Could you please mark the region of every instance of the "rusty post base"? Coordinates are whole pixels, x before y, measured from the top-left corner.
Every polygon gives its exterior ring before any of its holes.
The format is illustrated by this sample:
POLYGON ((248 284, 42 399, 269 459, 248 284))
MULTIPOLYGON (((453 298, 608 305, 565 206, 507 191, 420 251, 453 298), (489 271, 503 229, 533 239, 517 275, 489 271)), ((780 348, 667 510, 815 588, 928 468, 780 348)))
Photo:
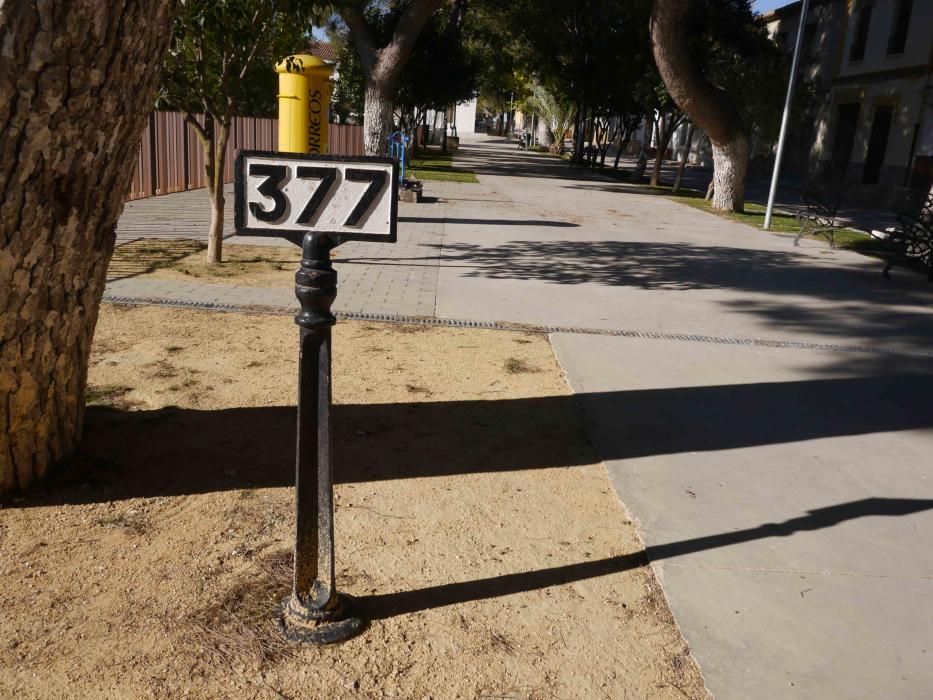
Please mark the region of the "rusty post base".
POLYGON ((294 596, 290 596, 283 601, 281 615, 278 620, 278 628, 288 642, 295 643, 306 643, 323 645, 342 642, 359 634, 367 627, 364 619, 354 615, 350 601, 346 596, 341 595, 331 599, 331 604, 325 609, 315 608, 313 601, 310 606, 304 604, 294 596))

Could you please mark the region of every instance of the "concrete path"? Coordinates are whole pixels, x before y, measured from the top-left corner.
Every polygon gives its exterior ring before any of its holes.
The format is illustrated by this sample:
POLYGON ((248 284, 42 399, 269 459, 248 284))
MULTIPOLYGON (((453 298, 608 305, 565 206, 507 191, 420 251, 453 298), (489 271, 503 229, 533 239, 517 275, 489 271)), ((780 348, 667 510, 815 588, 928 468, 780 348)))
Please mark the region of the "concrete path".
MULTIPOLYGON (((873 230, 880 230, 897 225, 897 212, 888 209, 875 207, 855 207, 847 204, 838 210, 836 219, 838 223, 867 233, 873 230)), ((794 178, 783 176, 780 181, 775 200, 775 211, 794 214, 805 206, 800 195, 806 184, 794 178)), ((749 175, 746 184, 745 201, 766 207, 770 190, 770 174, 763 176, 749 175)), ((688 166, 685 170, 682 186, 705 193, 712 179, 712 168, 699 166, 688 166)), ((671 187, 675 181, 678 168, 676 163, 669 161, 662 165, 660 183, 671 187)), ((620 168, 630 171, 635 167, 637 159, 628 155, 620 159, 620 168)), ((645 176, 650 177, 654 161, 649 161, 645 176)), ((607 163, 610 167, 615 159, 607 157, 607 163)))
POLYGON ((530 323, 640 330, 707 340, 658 340, 557 333, 552 339, 597 447, 622 500, 637 519, 675 615, 716 698, 927 698, 933 691, 933 361, 877 351, 933 351, 933 287, 919 275, 900 272, 891 283, 881 279, 879 261, 812 243, 795 249, 790 238, 764 234, 617 183, 572 179, 564 165, 487 141, 465 145, 460 161, 484 173, 479 186, 449 202, 436 307, 439 316, 519 320, 530 323), (714 341, 718 339, 779 339, 797 345, 786 350, 714 341), (816 351, 810 344, 860 346, 864 353, 816 351))
POLYGON ((628 185, 570 170, 565 163, 535 153, 526 153, 492 140, 466 145, 458 161, 482 174, 480 185, 464 186, 443 195, 447 203, 437 302, 437 315, 462 318, 501 319, 547 324, 865 345, 880 348, 930 349, 933 338, 933 287, 919 274, 895 269, 893 281, 882 278, 880 261, 843 250, 831 251, 824 243, 805 240, 795 249, 791 237, 767 234, 628 185))
MULTIPOLYGON (((338 249, 341 286, 336 308, 377 313, 413 313, 443 317, 602 329, 610 335, 555 333, 552 338, 595 445, 622 500, 635 516, 677 619, 717 698, 925 698, 933 696, 933 287, 915 273, 896 270, 892 282, 880 277, 881 262, 812 242, 795 249, 790 238, 761 233, 626 185, 568 169, 567 164, 490 139, 463 140, 458 162, 480 173, 480 185, 427 182, 428 204, 402 206, 399 246, 348 244, 338 249)), ((213 287, 151 293, 254 300, 265 294, 277 304, 293 305, 290 290, 228 291, 213 287)), ((129 209, 120 223, 121 235, 158 235, 157 215, 147 224, 129 209)), ((111 282, 107 294, 141 295, 145 281, 132 278, 111 282)))

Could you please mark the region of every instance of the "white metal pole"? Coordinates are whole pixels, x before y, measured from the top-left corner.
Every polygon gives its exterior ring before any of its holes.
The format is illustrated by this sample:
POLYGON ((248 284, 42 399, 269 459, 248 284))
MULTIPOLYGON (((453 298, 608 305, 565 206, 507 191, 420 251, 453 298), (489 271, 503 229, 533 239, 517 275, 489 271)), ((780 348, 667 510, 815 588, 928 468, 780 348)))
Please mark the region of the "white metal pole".
POLYGON ((767 231, 770 227, 778 182, 787 128, 799 61, 799 57, 805 32, 806 20, 809 0, 802 0, 800 21, 796 40, 780 131, 769 194, 763 227, 767 231))

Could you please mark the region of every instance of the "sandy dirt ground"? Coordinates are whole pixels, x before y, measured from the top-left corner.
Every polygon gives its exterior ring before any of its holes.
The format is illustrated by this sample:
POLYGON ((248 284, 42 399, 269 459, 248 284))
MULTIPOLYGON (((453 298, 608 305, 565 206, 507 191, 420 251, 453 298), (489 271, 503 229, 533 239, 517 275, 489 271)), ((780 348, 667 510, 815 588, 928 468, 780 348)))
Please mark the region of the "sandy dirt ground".
POLYGON ((223 249, 223 263, 209 266, 206 261, 206 243, 186 239, 170 240, 141 239, 116 247, 108 272, 108 280, 128 277, 183 280, 200 284, 209 284, 266 287, 294 287, 294 276, 302 252, 298 246, 279 246, 225 245, 223 249))
POLYGON ((290 591, 296 328, 290 318, 104 305, 94 348, 83 455, 38 491, 4 502, 0 516, 0 698, 525 698, 706 698, 701 676, 666 606, 633 527, 585 440, 572 399, 545 335, 342 322, 335 328, 335 452, 338 587, 355 597, 371 624, 361 637, 326 648, 291 646, 280 639, 273 623, 279 601, 290 591))

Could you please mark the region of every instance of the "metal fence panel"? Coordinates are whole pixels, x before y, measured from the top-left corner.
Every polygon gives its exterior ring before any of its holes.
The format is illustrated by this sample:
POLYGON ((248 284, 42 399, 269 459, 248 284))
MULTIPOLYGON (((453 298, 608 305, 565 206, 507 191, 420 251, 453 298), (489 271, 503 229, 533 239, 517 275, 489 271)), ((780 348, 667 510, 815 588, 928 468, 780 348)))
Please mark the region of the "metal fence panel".
POLYGON ((183 117, 180 113, 170 112, 155 112, 155 147, 156 179, 154 192, 156 195, 184 191, 186 183, 186 162, 187 152, 185 140, 185 126, 183 117))
POLYGON ((353 156, 364 155, 363 136, 363 127, 358 125, 329 124, 329 149, 331 154, 353 156))
POLYGON ((153 119, 151 114, 141 135, 141 136, 133 179, 126 197, 127 200, 139 199, 151 196, 153 192, 152 164, 153 152, 151 141, 153 119))
MULTIPOLYGON (((205 159, 202 145, 193 128, 185 122, 183 114, 176 112, 153 111, 141 137, 134 177, 126 196, 128 200, 206 187, 205 159)), ((227 148, 223 182, 232 182, 235 152, 239 149, 276 150, 278 135, 278 119, 269 118, 236 117, 233 122, 227 148)), ((329 124, 329 150, 333 155, 364 156, 363 129, 361 125, 329 124)), ((204 125, 204 115, 195 115, 199 124, 204 125)))
MULTIPOLYGON (((188 155, 187 170, 186 189, 196 189, 206 187, 206 181, 205 160, 203 148, 201 141, 192 127, 186 124, 185 130, 188 155)), ((202 115, 195 115, 199 124, 203 125, 204 120, 202 115)))

